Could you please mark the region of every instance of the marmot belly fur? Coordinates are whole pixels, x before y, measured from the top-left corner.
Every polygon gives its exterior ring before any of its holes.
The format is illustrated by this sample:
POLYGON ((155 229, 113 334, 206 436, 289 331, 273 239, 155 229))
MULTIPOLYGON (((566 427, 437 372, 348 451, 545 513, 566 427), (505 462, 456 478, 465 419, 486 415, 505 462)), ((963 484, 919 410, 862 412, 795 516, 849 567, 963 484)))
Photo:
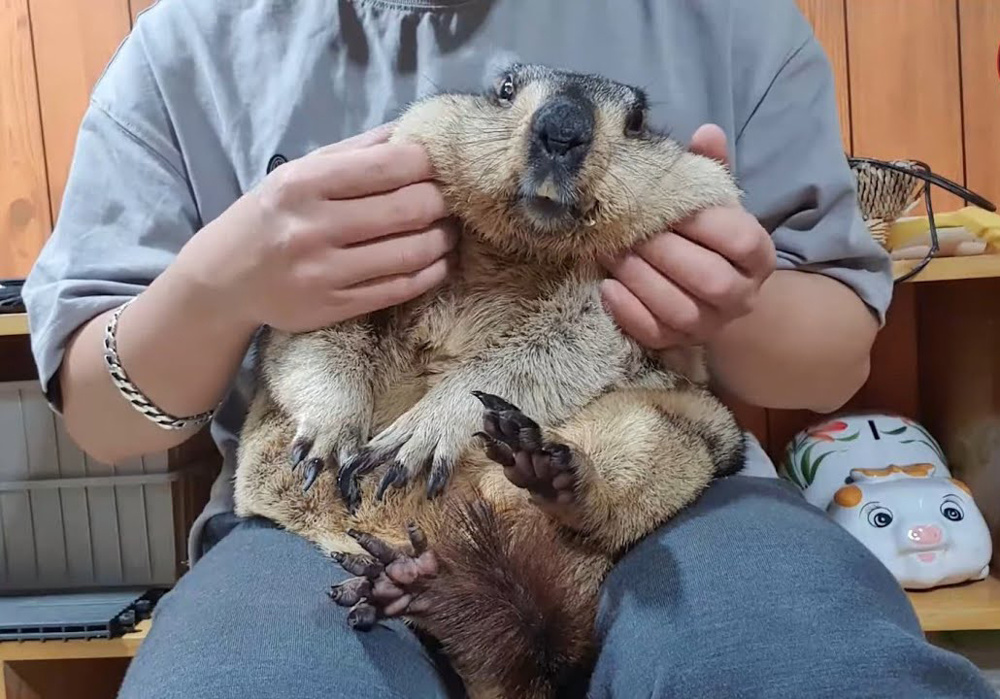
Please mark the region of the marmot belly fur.
POLYGON ((619 254, 705 207, 736 202, 741 194, 723 165, 686 150, 646 124, 646 97, 641 90, 600 77, 514 63, 499 71, 481 94, 440 94, 412 104, 396 123, 393 138, 426 146, 451 211, 464 227, 457 274, 444 286, 410 303, 315 332, 290 335, 268 330, 260 336, 258 388, 242 432, 236 479, 237 514, 263 516, 315 543, 355 577, 326 591, 357 630, 369 629, 382 618, 401 617, 439 641, 472 697, 529 698, 563 696, 587 677, 594 652, 592 632, 600 586, 607 572, 625 550, 694 501, 712 480, 742 468, 745 439, 732 414, 708 389, 703 369, 681 371, 670 353, 648 352, 621 331, 601 305, 602 257, 619 254))

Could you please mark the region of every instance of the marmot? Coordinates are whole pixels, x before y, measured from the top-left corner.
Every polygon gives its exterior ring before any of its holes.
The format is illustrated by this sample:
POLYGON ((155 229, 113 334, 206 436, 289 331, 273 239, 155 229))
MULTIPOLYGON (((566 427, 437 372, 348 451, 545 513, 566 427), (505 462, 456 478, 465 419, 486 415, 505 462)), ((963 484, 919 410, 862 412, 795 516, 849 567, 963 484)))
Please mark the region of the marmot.
POLYGON ((464 227, 457 274, 445 286, 407 304, 315 332, 290 335, 264 329, 258 348, 258 388, 241 435, 236 481, 237 514, 263 516, 315 543, 355 577, 327 591, 355 629, 369 629, 381 618, 402 617, 439 642, 472 697, 558 697, 588 677, 594 649, 592 633, 600 584, 622 552, 694 500, 712 480, 743 468, 744 435, 731 412, 707 389, 705 371, 677 371, 665 353, 649 352, 623 333, 601 305, 602 256, 621 252, 705 207, 736 202, 742 194, 724 165, 688 151, 647 124, 647 98, 642 90, 606 78, 542 66, 513 63, 498 72, 483 92, 440 94, 413 102, 396 122, 392 136, 426 146, 450 209, 464 227))

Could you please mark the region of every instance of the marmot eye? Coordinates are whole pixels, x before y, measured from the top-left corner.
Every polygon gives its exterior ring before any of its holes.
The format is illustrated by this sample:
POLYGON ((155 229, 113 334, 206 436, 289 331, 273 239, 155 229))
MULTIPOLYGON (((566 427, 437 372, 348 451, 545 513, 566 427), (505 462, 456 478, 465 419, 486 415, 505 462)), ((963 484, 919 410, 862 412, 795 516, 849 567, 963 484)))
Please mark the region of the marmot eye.
POLYGON ((515 86, 513 76, 507 75, 500 84, 497 91, 497 96, 500 101, 505 102, 509 102, 513 100, 515 93, 515 86))
POLYGON ((632 109, 626 117, 625 130, 625 135, 629 137, 635 137, 639 136, 644 132, 646 124, 646 114, 645 110, 637 107, 632 109))

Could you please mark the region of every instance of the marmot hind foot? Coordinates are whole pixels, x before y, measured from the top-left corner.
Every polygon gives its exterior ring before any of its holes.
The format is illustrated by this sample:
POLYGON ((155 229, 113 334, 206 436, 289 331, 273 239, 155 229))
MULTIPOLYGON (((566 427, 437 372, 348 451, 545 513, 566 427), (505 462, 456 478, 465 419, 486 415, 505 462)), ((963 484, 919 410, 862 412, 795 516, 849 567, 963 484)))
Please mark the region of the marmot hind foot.
POLYGON ((426 537, 417 525, 411 524, 406 528, 413 551, 407 552, 392 546, 375 536, 353 530, 348 532, 371 556, 337 553, 332 556, 346 571, 356 576, 331 588, 328 594, 338 606, 349 607, 348 624, 355 630, 368 631, 381 619, 405 616, 414 616, 426 611, 429 603, 419 596, 438 573, 438 561, 433 551, 428 550, 426 537))

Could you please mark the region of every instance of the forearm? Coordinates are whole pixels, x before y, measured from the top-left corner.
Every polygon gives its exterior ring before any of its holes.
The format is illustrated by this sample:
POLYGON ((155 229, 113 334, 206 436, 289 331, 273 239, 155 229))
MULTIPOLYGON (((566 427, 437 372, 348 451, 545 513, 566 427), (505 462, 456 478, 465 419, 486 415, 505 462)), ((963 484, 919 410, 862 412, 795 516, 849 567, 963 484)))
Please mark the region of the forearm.
MULTIPOLYGON (((117 338, 118 355, 130 379, 158 408, 178 417, 194 415, 213 408, 223 397, 246 351, 255 328, 235 318, 234 309, 226 307, 213 291, 201 285, 177 262, 152 283, 120 316, 117 338)), ((112 310, 87 322, 70 342, 60 372, 63 413, 67 430, 76 443, 90 455, 104 461, 113 461, 170 448, 187 440, 198 428, 171 431, 157 426, 128 403, 112 383, 104 358, 104 331, 112 310)))
POLYGON ((834 279, 822 275, 779 269, 763 284, 754 311, 724 328, 710 345, 709 354, 712 371, 722 390, 749 404, 772 409, 807 409, 823 413, 836 411, 859 390, 868 377, 870 351, 878 330, 877 320, 852 290, 834 279))

